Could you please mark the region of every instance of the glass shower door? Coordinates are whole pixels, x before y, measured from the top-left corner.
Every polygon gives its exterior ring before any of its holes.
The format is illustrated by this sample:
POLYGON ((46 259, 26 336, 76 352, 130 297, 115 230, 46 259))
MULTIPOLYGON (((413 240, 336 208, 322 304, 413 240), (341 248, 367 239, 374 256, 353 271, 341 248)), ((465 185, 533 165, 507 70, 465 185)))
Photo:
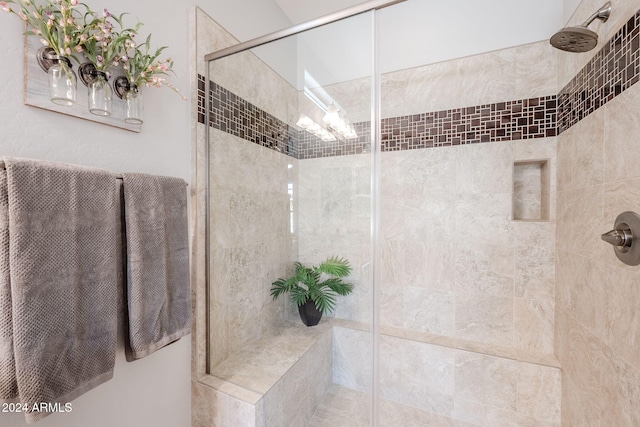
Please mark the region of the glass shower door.
POLYGON ((349 419, 349 425, 371 425, 373 362, 372 326, 373 304, 372 176, 373 160, 371 130, 373 80, 373 12, 368 12, 210 62, 208 160, 209 170, 208 197, 209 257, 207 370, 210 384, 232 397, 232 403, 253 405, 255 418, 263 417, 267 425, 339 425, 349 419), (291 277, 295 272, 294 262, 313 267, 332 257, 349 261, 351 272, 344 280, 353 285, 353 292, 343 296, 327 292, 336 305, 316 326, 303 326, 297 306, 286 292, 274 300, 270 292, 274 281, 291 277))

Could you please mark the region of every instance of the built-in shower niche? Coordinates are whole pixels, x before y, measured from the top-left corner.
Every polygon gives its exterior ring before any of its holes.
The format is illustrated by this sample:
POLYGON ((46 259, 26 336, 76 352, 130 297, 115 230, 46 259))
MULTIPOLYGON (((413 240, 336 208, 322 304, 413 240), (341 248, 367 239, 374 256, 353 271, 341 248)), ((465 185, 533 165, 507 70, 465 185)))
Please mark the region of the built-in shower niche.
POLYGON ((515 161, 513 169, 513 188, 512 217, 514 221, 548 221, 549 217, 549 196, 550 190, 549 159, 543 159, 537 160, 515 161))

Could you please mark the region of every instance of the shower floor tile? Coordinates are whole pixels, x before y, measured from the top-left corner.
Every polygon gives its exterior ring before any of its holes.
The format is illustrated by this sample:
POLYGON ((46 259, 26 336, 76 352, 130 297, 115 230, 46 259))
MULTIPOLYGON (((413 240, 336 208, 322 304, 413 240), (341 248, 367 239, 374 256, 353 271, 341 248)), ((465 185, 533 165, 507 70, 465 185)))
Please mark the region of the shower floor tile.
MULTIPOLYGON (((370 427, 370 398, 369 394, 334 384, 326 394, 307 426, 308 427, 370 427)), ((477 427, 477 426, 441 415, 425 411, 386 399, 381 399, 380 406, 380 427, 393 427, 397 426, 410 427, 477 427)))

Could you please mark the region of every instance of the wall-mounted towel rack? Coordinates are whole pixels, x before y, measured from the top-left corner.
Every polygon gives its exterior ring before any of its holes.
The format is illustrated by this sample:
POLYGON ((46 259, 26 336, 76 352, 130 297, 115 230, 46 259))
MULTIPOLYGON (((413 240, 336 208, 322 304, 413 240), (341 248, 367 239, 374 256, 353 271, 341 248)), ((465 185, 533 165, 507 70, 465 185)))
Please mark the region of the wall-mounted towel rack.
MULTIPOLYGON (((6 170, 5 163, 3 160, 0 160, 0 170, 6 170)), ((114 174, 117 180, 122 180, 122 175, 120 174, 114 174)))

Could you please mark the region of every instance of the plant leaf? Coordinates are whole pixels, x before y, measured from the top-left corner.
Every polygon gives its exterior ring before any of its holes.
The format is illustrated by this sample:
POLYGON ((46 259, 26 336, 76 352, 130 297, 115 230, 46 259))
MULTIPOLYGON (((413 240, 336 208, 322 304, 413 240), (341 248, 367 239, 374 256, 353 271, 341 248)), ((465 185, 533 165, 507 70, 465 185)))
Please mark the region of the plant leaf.
POLYGON ((290 292, 293 288, 297 286, 297 281, 295 277, 292 277, 286 280, 281 278, 276 281, 272 283, 272 287, 270 293, 274 300, 278 298, 282 293, 290 292))
POLYGON ((346 260, 335 256, 329 258, 317 267, 316 270, 320 272, 339 277, 344 277, 349 275, 351 271, 350 262, 346 260))
POLYGON ((330 313, 334 309, 336 301, 336 295, 330 288, 326 287, 322 287, 317 289, 310 293, 310 297, 315 302, 316 308, 324 314, 330 313))
POLYGON ((333 292, 343 296, 347 295, 353 291, 353 284, 343 282, 340 278, 331 278, 326 280, 319 285, 329 287, 333 292))
POLYGON ((290 292, 291 294, 291 300, 298 306, 304 305, 309 298, 309 296, 308 291, 301 287, 297 286, 293 288, 292 288, 290 292))

